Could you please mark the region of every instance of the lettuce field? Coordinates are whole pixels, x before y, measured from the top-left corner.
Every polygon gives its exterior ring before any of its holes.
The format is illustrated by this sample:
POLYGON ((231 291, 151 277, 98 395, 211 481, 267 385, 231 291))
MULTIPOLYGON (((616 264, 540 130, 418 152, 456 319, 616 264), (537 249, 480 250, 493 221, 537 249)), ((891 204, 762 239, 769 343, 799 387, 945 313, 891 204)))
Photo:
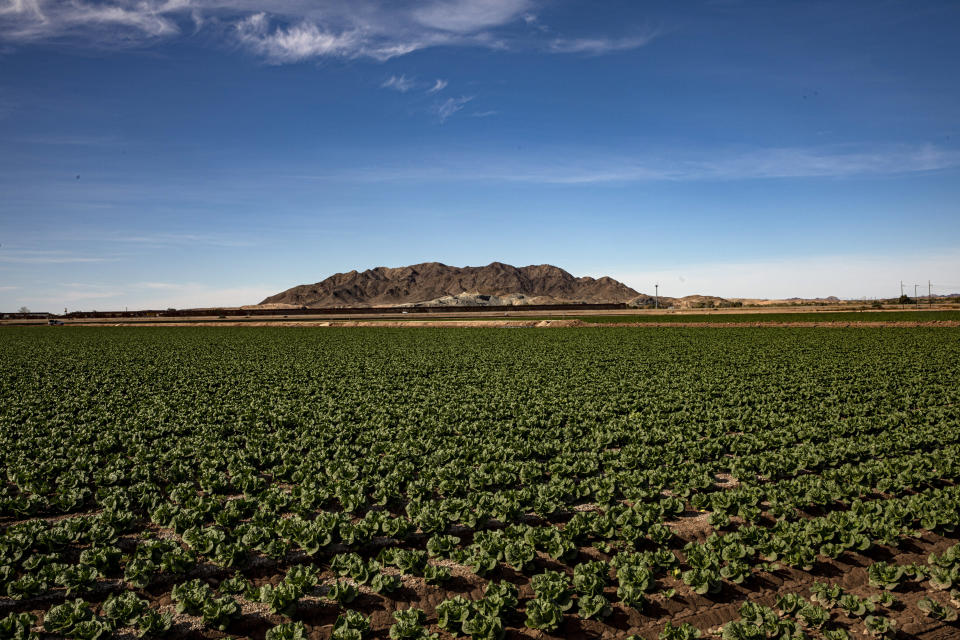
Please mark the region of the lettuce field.
POLYGON ((0 328, 0 639, 144 637, 169 638, 514 638, 779 639, 914 638, 937 640, 960 637, 960 328, 628 328, 536 329, 54 328, 0 328))

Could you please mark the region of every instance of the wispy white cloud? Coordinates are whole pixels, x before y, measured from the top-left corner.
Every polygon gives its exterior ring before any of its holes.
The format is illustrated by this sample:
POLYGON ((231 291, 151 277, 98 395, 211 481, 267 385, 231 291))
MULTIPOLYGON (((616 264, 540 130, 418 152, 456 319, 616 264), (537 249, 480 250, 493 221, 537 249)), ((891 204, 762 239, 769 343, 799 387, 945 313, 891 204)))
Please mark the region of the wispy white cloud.
POLYGON ((16 249, 10 249, 0 246, 0 263, 17 264, 32 264, 36 265, 45 264, 97 263, 117 261, 118 257, 111 256, 94 256, 63 251, 16 249))
POLYGON ((320 58, 369 59, 383 61, 430 47, 445 46, 465 46, 495 49, 528 49, 560 53, 578 52, 599 53, 628 49, 647 43, 643 38, 609 39, 547 39, 549 30, 532 11, 543 0, 433 0, 423 3, 398 3, 387 0, 324 0, 318 3, 301 0, 274 0, 267 4, 257 0, 8 0, 0 8, 0 41, 10 45, 53 41, 108 48, 148 44, 153 41, 188 36, 204 30, 217 36, 224 35, 273 64, 291 63, 320 58), (516 26, 527 27, 518 32, 516 26))
POLYGON ((405 93, 411 90, 414 86, 415 82, 404 75, 392 75, 381 84, 381 88, 386 88, 393 89, 402 93, 405 93))
POLYGON ((448 86, 448 81, 444 79, 436 79, 436 80, 433 86, 427 90, 427 94, 432 94, 437 93, 442 90, 448 86))
POLYGON ((551 27, 541 21, 539 15, 531 12, 521 14, 521 18, 527 26, 541 33, 545 34, 554 30, 551 27))
POLYGON ((472 117, 479 118, 483 118, 497 115, 501 112, 497 110, 487 110, 485 111, 475 112, 468 114, 472 117))
POLYGON ((177 35, 181 31, 172 15, 184 9, 188 2, 145 0, 134 2, 127 0, 103 3, 97 2, 46 0, 13 0, 6 7, 0 7, 0 38, 13 42, 48 40, 69 37, 78 37, 101 44, 108 42, 116 46, 126 44, 131 39, 139 40, 177 35))
POLYGON ((31 144, 37 145, 60 146, 103 147, 115 147, 123 142, 118 136, 104 135, 95 135, 73 134, 65 133, 63 134, 55 134, 35 135, 18 138, 15 140, 31 144))
POLYGON ((772 178, 807 177, 846 177, 862 175, 891 175, 942 170, 960 165, 960 152, 936 147, 932 145, 910 146, 899 145, 869 149, 817 148, 779 148, 753 151, 737 154, 728 154, 712 159, 696 159, 691 163, 690 172, 708 178, 722 179, 744 177, 772 178))
POLYGON ((154 247, 161 247, 192 245, 201 245, 223 247, 246 247, 255 246, 254 242, 246 239, 225 235, 201 233, 149 232, 145 233, 119 234, 108 236, 107 240, 112 242, 133 244, 154 247))
POLYGON ((422 25, 443 31, 459 33, 473 33, 483 29, 498 26, 516 19, 533 5, 529 0, 438 0, 414 10, 413 18, 422 25))
POLYGON ((647 34, 621 38, 596 37, 592 38, 556 38, 548 45, 551 51, 557 53, 582 53, 596 55, 630 50, 642 47, 648 44, 657 36, 652 32, 647 34))
POLYGON ((295 62, 314 57, 333 56, 350 57, 363 49, 359 41, 360 35, 356 32, 347 32, 335 33, 323 30, 315 24, 305 22, 288 27, 276 27, 271 30, 270 21, 265 13, 259 13, 247 17, 237 23, 236 32, 240 41, 251 49, 274 63, 295 62))
MULTIPOLYGON (((503 156, 486 155, 437 157, 414 167, 408 163, 345 170, 315 177, 370 182, 409 181, 463 181, 518 182, 565 185, 608 184, 659 181, 742 180, 767 179, 814 178, 836 179, 877 176, 893 176, 960 168, 960 151, 927 146, 892 146, 855 150, 835 148, 785 148, 706 152, 694 151, 634 157, 589 156, 580 151, 567 153, 560 149, 544 150, 523 156, 513 153, 503 156), (556 158, 577 158, 568 162, 556 158)), ((443 120, 461 110, 468 99, 452 98, 436 106, 437 113, 443 120)))
POLYGON ((474 98, 471 96, 461 96, 459 97, 451 97, 436 105, 435 110, 441 121, 445 121, 456 113, 463 109, 465 105, 474 98))

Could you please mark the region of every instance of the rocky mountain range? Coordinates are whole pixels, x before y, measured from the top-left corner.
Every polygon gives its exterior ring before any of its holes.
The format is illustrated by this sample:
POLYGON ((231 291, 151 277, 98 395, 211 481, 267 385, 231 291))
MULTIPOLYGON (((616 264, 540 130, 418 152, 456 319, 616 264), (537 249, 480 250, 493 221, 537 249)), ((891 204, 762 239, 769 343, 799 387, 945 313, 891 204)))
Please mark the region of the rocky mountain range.
POLYGON ((611 278, 575 277, 561 268, 547 264, 518 267, 497 262, 481 267, 452 267, 434 261, 397 268, 379 267, 361 272, 338 273, 318 283, 297 286, 267 298, 257 306, 320 308, 339 307, 372 307, 413 305, 446 306, 478 306, 575 303, 626 303, 639 298, 647 298, 633 289, 611 278))

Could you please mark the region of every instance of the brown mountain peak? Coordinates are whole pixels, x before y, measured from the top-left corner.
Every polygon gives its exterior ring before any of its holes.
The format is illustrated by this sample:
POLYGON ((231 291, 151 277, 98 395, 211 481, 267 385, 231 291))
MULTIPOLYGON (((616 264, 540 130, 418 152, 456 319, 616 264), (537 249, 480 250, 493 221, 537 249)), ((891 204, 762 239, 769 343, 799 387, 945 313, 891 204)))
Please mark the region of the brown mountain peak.
POLYGON ((427 262, 401 267, 378 267, 361 272, 337 273, 318 283, 294 287, 264 300, 261 304, 285 304, 315 308, 346 306, 369 307, 420 303, 468 293, 483 296, 509 296, 520 301, 535 297, 540 303, 566 302, 611 303, 625 302, 638 296, 638 292, 609 277, 597 279, 586 277, 576 278, 563 269, 549 264, 532 265, 519 267, 495 261, 483 267, 455 267, 436 262, 427 262))

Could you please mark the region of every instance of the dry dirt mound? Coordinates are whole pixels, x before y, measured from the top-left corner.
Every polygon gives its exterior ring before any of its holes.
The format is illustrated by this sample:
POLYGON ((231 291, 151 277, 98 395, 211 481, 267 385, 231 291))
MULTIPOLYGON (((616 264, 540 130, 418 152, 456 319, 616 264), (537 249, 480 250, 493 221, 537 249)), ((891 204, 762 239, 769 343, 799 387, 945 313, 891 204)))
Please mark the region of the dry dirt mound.
POLYGON ((502 295, 485 294, 478 292, 465 292, 456 295, 452 295, 421 302, 397 305, 403 307, 473 307, 506 306, 545 305, 565 303, 570 301, 561 300, 548 296, 530 296, 520 293, 513 293, 502 295))
POLYGON ((438 327, 449 328, 535 328, 558 327, 581 327, 589 325, 579 320, 492 320, 488 321, 482 320, 452 320, 448 321, 354 321, 330 323, 329 326, 336 327, 381 327, 404 328, 434 328, 438 327))

